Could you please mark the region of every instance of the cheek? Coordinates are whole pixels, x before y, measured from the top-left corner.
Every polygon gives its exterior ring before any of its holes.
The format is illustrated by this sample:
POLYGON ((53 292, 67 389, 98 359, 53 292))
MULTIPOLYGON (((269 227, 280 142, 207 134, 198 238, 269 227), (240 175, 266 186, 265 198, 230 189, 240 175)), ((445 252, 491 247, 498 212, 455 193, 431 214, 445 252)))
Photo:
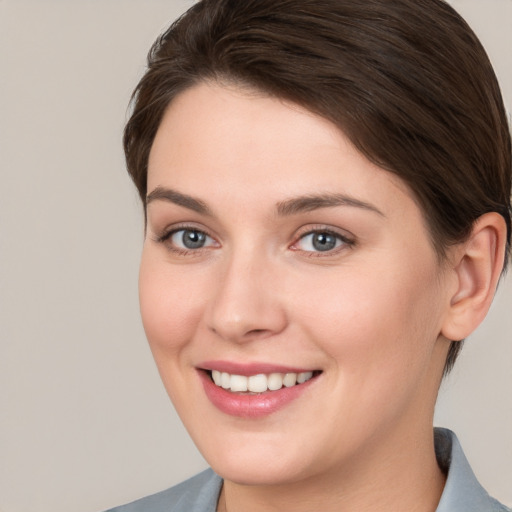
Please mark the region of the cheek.
POLYGON ((304 286, 310 291, 307 298, 302 298, 297 306, 310 335, 339 366, 364 379, 380 374, 383 382, 399 372, 405 374, 419 371, 418 366, 426 366, 439 332, 440 314, 435 264, 412 268, 403 262, 398 264, 382 259, 364 267, 365 273, 358 272, 356 268, 345 269, 336 276, 304 286))
POLYGON ((203 289, 198 282, 191 280, 187 273, 172 267, 149 253, 143 252, 139 276, 139 296, 142 320, 148 341, 156 358, 162 353, 170 354, 183 348, 193 336, 202 315, 204 296, 203 289))

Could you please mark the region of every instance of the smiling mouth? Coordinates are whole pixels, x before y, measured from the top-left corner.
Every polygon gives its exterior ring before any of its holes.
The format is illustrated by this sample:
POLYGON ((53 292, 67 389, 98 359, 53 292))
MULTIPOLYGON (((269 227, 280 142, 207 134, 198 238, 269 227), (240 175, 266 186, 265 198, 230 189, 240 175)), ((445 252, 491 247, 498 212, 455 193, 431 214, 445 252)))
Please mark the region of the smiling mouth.
POLYGON ((320 371, 311 371, 296 373, 281 373, 259 374, 248 376, 227 373, 216 370, 212 370, 208 372, 213 383, 218 387, 234 393, 258 394, 273 391, 277 391, 283 388, 289 388, 303 384, 316 377, 322 372, 320 371))

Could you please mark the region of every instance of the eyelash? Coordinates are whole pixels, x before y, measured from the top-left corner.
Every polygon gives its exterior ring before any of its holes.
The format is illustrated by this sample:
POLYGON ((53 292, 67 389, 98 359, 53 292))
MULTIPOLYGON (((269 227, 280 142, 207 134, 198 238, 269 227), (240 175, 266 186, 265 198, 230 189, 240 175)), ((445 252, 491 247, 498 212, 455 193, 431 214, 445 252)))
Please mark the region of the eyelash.
MULTIPOLYGON (((296 240, 290 245, 290 249, 298 252, 302 252, 309 257, 325 257, 332 256, 345 249, 353 247, 356 244, 354 240, 332 229, 320 226, 311 228, 297 236, 296 240), (324 251, 307 251, 297 248, 297 245, 307 237, 314 235, 326 235, 335 237, 337 246, 331 249, 324 251)), ((181 256, 196 255, 201 254, 203 249, 208 249, 209 246, 204 246, 193 249, 185 249, 169 243, 170 239, 179 232, 193 232, 215 241, 216 240, 205 231, 194 226, 188 225, 182 225, 170 229, 154 239, 157 243, 165 244, 169 251, 181 256)))
POLYGON ((296 247, 298 244, 309 236, 316 235, 326 235, 334 237, 337 245, 333 248, 325 251, 301 251, 309 257, 314 258, 331 257, 337 254, 341 251, 351 248, 356 244, 355 240, 332 229, 320 226, 311 228, 304 232, 299 234, 295 242, 289 247, 293 250, 300 251, 302 250, 296 247))
POLYGON ((215 239, 205 231, 194 226, 188 225, 181 225, 164 232, 159 236, 157 236, 154 240, 158 243, 164 244, 168 250, 180 256, 198 255, 203 251, 201 250, 209 247, 201 247, 194 249, 187 249, 178 247, 170 242, 171 238, 179 232, 193 232, 213 240, 215 239))

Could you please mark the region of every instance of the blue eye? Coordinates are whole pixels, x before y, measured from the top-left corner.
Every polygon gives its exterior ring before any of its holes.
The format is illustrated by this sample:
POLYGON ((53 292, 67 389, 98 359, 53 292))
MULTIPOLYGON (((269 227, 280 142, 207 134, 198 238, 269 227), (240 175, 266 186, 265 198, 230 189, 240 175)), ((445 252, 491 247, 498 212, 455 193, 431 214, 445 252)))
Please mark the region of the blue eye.
POLYGON ((349 242, 340 235, 329 231, 315 231, 306 234, 300 238, 296 245, 297 248, 303 251, 310 252, 327 252, 338 248, 344 244, 349 244, 349 242))
POLYGON ((201 231, 193 229, 181 229, 173 232, 168 238, 174 247, 185 250, 195 250, 210 246, 214 243, 213 239, 201 231))

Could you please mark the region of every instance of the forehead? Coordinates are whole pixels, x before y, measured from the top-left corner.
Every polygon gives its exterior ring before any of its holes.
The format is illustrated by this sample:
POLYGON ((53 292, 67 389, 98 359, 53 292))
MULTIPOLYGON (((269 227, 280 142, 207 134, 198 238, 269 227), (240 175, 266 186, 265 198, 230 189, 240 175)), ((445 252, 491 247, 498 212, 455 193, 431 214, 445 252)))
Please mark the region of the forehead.
POLYGON ((223 165, 231 154, 232 159, 258 155, 258 159, 254 161, 254 168, 266 157, 270 158, 272 150, 278 147, 282 156, 292 161, 314 145, 325 150, 343 145, 346 152, 349 148, 348 141, 341 137, 334 125, 328 121, 311 113, 303 107, 250 90, 211 84, 199 84, 185 91, 176 97, 167 108, 151 149, 149 160, 150 171, 164 162, 161 160, 172 152, 174 165, 185 158, 207 161, 209 169, 216 164, 214 157, 223 157, 223 165), (198 153, 191 152, 193 148, 201 148, 198 153))
POLYGON ((218 195, 233 201, 242 201, 248 206, 251 202, 260 203, 264 197, 273 203, 284 201, 287 197, 315 193, 344 193, 374 203, 381 212, 392 206, 399 207, 398 196, 410 203, 412 195, 400 179, 375 165, 358 152, 343 133, 334 124, 298 105, 246 89, 209 84, 201 84, 188 89, 175 98, 166 111, 154 141, 149 158, 148 193, 158 187, 170 187, 185 193, 211 199, 218 195))

